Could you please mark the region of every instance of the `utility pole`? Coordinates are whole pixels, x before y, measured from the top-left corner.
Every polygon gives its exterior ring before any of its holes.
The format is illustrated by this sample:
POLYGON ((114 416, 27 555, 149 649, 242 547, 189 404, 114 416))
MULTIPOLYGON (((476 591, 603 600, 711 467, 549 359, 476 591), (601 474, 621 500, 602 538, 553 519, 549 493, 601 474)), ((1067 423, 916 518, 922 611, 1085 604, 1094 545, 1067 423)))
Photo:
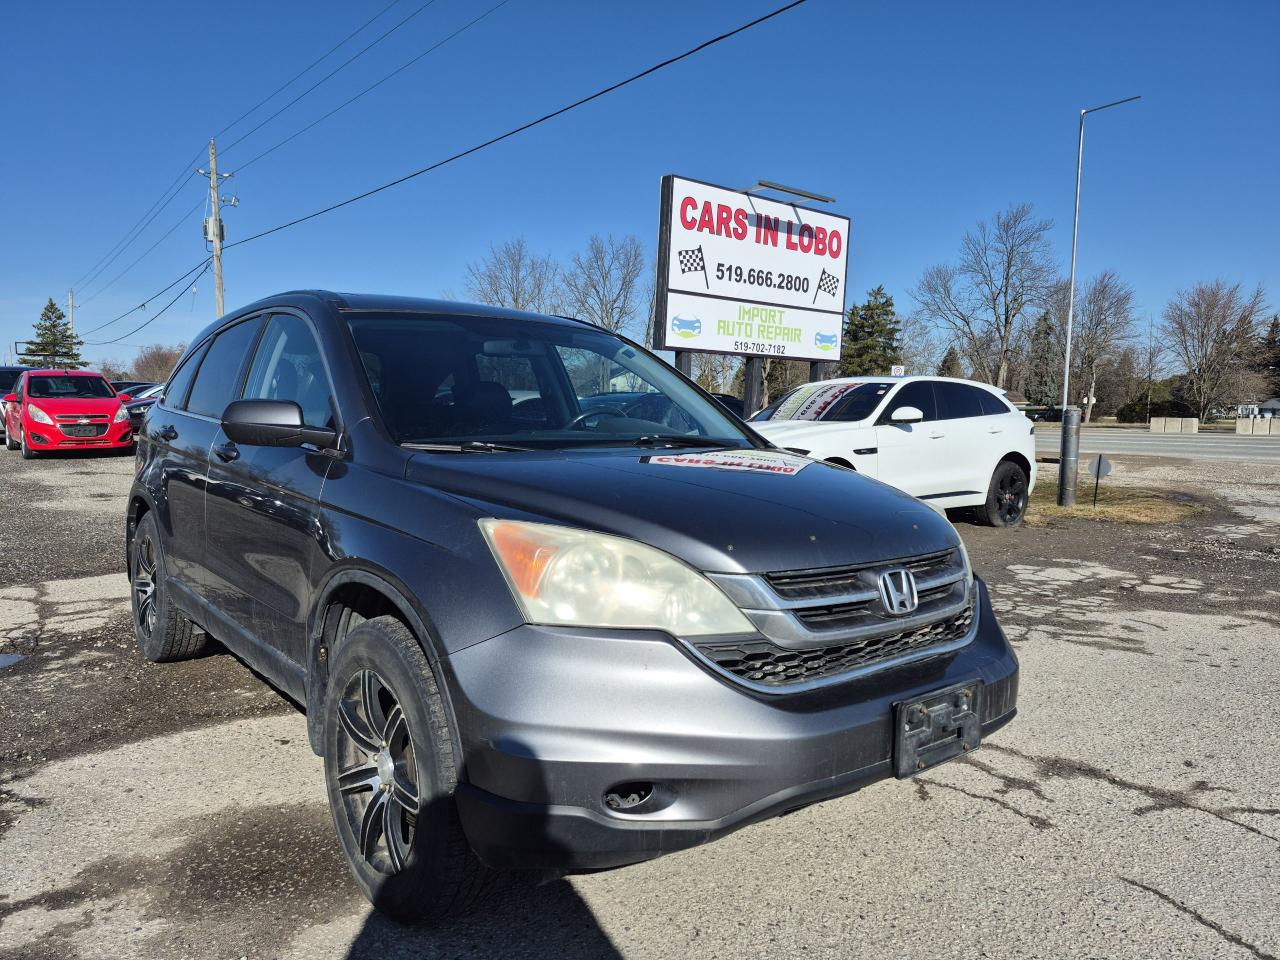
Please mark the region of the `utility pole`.
POLYGON ((224 296, 222 262, 222 245, 223 239, 220 210, 219 182, 217 168, 215 139, 210 138, 209 149, 210 208, 209 232, 212 243, 212 259, 215 283, 215 302, 217 316, 221 317, 224 313, 224 296))
POLYGON ((68 295, 68 315, 70 332, 74 335, 75 311, 75 303, 73 290, 69 288, 68 295))

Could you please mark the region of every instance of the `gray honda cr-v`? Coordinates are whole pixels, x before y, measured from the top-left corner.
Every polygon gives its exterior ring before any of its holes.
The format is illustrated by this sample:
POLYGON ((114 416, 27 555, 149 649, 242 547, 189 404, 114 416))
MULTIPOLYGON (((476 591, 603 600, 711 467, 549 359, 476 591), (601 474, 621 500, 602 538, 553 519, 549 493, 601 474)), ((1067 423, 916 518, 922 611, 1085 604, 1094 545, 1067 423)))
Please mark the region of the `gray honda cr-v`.
POLYGON ((568 871, 618 867, 712 840, 735 829, 888 777, 903 777, 972 749, 1015 714, 1018 665, 953 527, 927 506, 852 471, 776 450, 661 360, 619 336, 575 320, 424 300, 304 292, 274 296, 221 319, 197 336, 144 422, 126 523, 137 641, 150 660, 188 658, 214 637, 306 707, 311 744, 323 757, 335 827, 358 884, 376 905, 403 919, 437 919, 466 906, 507 870, 568 871))

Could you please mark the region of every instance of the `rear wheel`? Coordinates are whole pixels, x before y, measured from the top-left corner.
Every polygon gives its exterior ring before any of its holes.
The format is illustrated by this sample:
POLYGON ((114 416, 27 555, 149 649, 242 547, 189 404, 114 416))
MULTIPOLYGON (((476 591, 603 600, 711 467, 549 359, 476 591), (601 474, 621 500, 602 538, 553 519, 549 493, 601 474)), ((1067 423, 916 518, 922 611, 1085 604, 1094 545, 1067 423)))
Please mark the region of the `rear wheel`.
POLYGON ((130 546, 131 604, 136 638, 143 655, 152 662, 168 662, 190 658, 201 652, 208 642, 207 635, 202 632, 175 607, 166 584, 166 569, 154 514, 148 512, 139 523, 130 546))
POLYGON ((1028 476, 1020 465, 1011 461, 1002 461, 994 471, 985 504, 977 509, 978 519, 986 525, 997 527, 1014 527, 1019 525, 1024 518, 1028 502, 1028 476))
POLYGON ((327 794, 339 839, 355 879, 370 902, 389 915, 406 922, 437 922, 466 910, 497 884, 504 874, 484 867, 473 853, 463 833, 453 799, 457 776, 450 725, 434 675, 414 635, 395 617, 383 616, 361 623, 342 642, 333 658, 323 716, 327 794))
POLYGON ((6 449, 11 451, 19 449, 20 444, 14 437, 12 431, 6 431, 6 449))

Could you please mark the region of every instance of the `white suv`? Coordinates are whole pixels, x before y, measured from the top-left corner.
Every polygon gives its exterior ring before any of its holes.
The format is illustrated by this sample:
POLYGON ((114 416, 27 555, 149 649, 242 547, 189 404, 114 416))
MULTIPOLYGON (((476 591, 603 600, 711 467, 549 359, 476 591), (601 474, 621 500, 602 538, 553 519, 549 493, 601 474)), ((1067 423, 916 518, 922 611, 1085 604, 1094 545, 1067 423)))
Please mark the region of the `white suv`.
POLYGON ((1014 526, 1021 522, 1035 481, 1035 444, 1032 423, 1008 403, 1001 392, 986 384, 955 379, 923 377, 857 377, 803 384, 755 415, 750 425, 776 445, 857 470, 942 508, 975 507, 979 520, 994 526, 1014 526))

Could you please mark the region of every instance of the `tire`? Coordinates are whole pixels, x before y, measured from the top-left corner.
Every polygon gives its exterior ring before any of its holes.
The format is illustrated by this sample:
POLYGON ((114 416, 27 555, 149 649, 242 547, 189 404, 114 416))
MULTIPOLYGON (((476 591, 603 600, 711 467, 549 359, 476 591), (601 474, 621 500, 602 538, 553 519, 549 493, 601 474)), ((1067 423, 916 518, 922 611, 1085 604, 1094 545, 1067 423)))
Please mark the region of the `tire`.
POLYGON ((1028 503, 1028 475, 1018 463, 1007 460, 999 463, 993 474, 985 503, 975 511, 978 521, 985 525, 995 527, 1015 527, 1020 525, 1025 515, 1028 503))
POLYGON ((32 460, 39 456, 37 452, 28 446, 24 430, 19 443, 22 459, 27 460, 32 460))
POLYGON ((130 545, 129 560, 131 606, 136 639, 145 659, 154 662, 172 662, 191 658, 201 653, 208 643, 208 637, 176 609, 165 583, 167 574, 154 513, 148 512, 138 525, 130 545))
POLYGON ((18 450, 20 446, 19 442, 15 440, 11 432, 6 432, 6 437, 5 446, 8 451, 18 450))
POLYGON ((395 617, 383 616, 364 622, 351 631, 333 655, 323 717, 326 789, 339 841, 359 888, 377 909, 406 923, 436 923, 464 912, 501 884, 507 874, 487 868, 473 854, 462 830, 453 797, 457 782, 456 761, 447 713, 433 673, 413 633, 395 617))

